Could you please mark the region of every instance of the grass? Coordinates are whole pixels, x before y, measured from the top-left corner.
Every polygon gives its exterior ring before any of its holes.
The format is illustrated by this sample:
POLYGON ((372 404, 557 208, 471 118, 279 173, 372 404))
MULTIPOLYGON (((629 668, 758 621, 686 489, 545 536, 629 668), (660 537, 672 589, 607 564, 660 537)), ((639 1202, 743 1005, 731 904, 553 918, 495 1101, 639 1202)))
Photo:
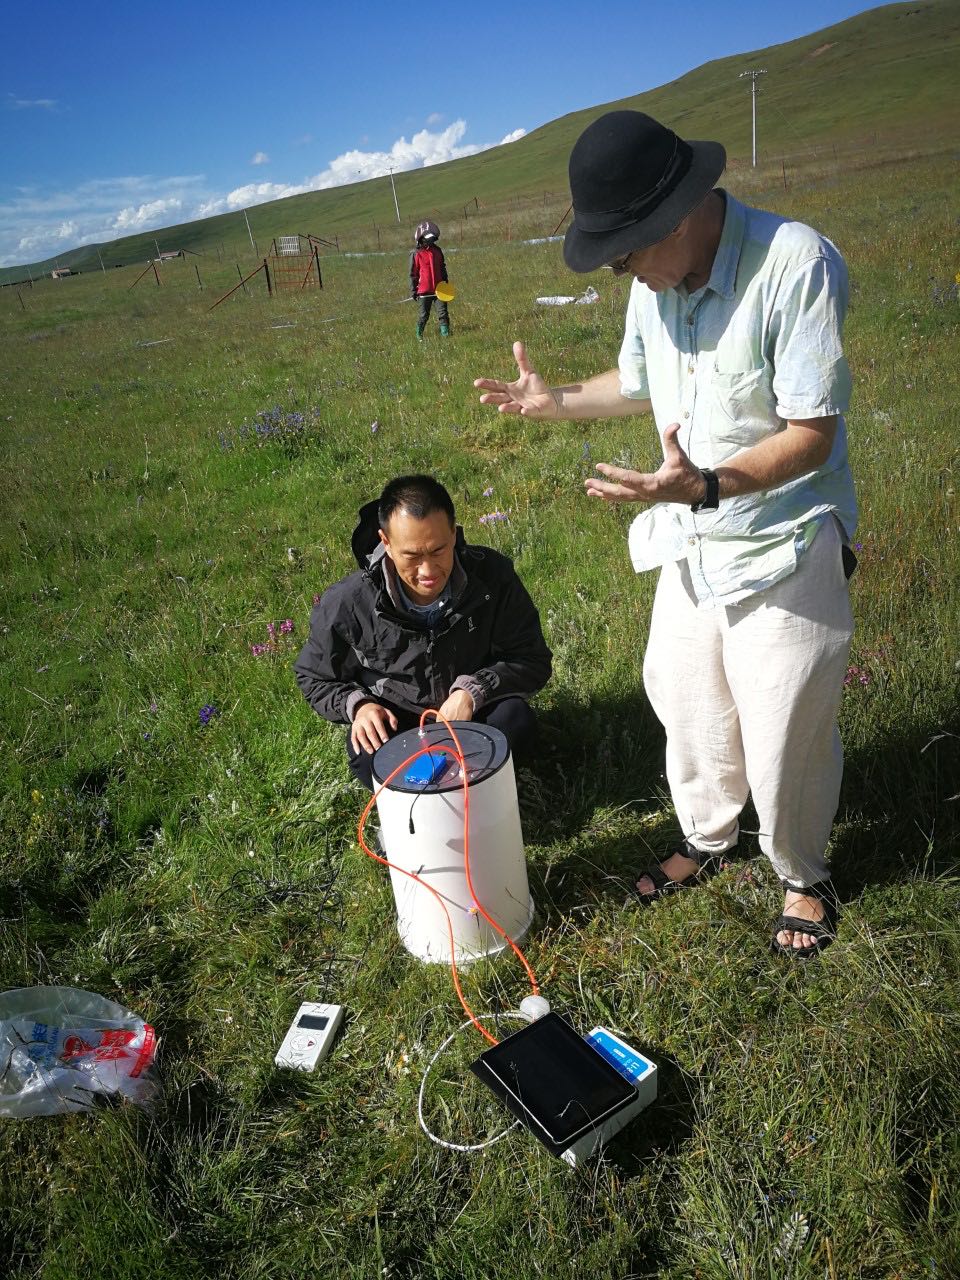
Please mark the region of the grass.
MULTIPOLYGON (((841 714, 848 762, 831 859, 845 905, 839 940, 814 966, 792 968, 766 953, 777 888, 762 858, 739 863, 703 889, 643 911, 626 898, 628 873, 674 831, 662 774, 662 737, 640 688, 639 668, 654 582, 630 573, 623 534, 631 513, 588 505, 579 482, 598 459, 651 465, 657 445, 649 419, 558 426, 501 419, 478 406, 471 378, 511 369, 509 339, 521 335, 546 378, 575 378, 608 366, 618 345, 626 287, 599 272, 595 307, 536 308, 537 294, 574 291, 555 245, 452 244, 453 339, 415 342, 402 253, 326 261, 324 290, 270 301, 259 288, 206 310, 237 276, 231 263, 204 265, 202 293, 189 260, 164 266, 162 288, 117 271, 0 295, 2 440, 4 476, 0 845, 0 985, 76 984, 127 1004, 158 1027, 161 1094, 156 1107, 0 1125, 0 1253, 13 1277, 130 1277, 149 1265, 176 1280, 198 1277, 655 1277, 929 1277, 960 1271, 957 1025, 960 580, 957 435, 956 172, 940 155, 821 160, 785 192, 778 169, 730 175, 734 192, 813 222, 845 251, 854 283, 847 344, 857 389, 848 427, 862 511, 853 667, 841 714), (348 535, 356 507, 394 473, 433 468, 449 483, 468 537, 511 553, 540 607, 556 676, 539 700, 546 750, 520 773, 520 798, 536 917, 527 952, 551 1001, 584 1028, 605 1021, 659 1062, 661 1098, 594 1162, 573 1172, 518 1133, 475 1157, 433 1147, 416 1126, 416 1094, 427 1060, 460 1019, 446 972, 409 958, 396 936, 390 887, 352 838, 362 798, 347 780, 340 730, 316 719, 298 693, 289 668, 316 593, 351 568, 348 535), (276 1072, 272 1056, 300 1000, 318 998, 345 1003, 348 1023, 327 1067, 306 1080, 276 1072), (268 625, 289 618, 294 636, 257 658, 268 625), (287 431, 243 431, 279 404, 287 431), (479 526, 494 507, 510 521, 479 526)), ((465 1032, 439 1061, 426 1104, 433 1129, 454 1142, 494 1133, 502 1121, 465 1070, 480 1038, 465 1032)), ((514 1008, 525 987, 506 959, 471 970, 467 992, 480 1009, 514 1008)))

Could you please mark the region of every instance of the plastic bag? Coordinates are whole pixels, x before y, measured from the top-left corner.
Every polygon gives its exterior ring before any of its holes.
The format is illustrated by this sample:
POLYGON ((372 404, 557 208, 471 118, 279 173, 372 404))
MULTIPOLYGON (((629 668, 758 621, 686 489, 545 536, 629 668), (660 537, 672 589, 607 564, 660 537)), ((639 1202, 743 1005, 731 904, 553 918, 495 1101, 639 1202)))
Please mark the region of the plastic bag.
POLYGON ((17 1118, 90 1110, 99 1095, 121 1095, 138 1104, 149 1105, 157 1087, 151 1071, 156 1044, 155 1030, 131 1011, 96 994, 72 988, 49 986, 20 988, 0 994, 0 1115, 17 1118))
POLYGON ((600 295, 593 286, 588 286, 585 292, 578 297, 573 295, 558 295, 544 296, 536 298, 537 305, 561 306, 573 303, 578 305, 591 304, 599 301, 600 295))

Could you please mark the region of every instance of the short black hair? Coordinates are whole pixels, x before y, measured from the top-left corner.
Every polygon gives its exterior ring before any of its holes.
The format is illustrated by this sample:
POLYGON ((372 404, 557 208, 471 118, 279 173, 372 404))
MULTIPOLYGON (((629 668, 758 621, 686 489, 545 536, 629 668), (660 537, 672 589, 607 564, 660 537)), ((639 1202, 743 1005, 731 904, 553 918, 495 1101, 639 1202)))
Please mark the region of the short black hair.
POLYGON ((453 502, 446 488, 433 477, 426 475, 408 475, 395 478, 385 486, 378 503, 378 522, 381 529, 386 530, 393 515, 401 509, 416 519, 423 519, 439 510, 447 515, 451 524, 455 525, 455 512, 453 502))

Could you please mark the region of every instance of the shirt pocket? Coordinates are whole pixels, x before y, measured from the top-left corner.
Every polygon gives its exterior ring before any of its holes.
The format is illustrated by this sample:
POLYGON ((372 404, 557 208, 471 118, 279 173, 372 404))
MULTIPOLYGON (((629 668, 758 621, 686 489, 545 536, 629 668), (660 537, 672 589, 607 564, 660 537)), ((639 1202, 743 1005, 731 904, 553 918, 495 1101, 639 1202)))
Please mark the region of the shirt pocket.
POLYGON ((749 447, 777 432, 782 425, 777 414, 770 373, 764 365, 759 368, 729 372, 714 371, 711 387, 712 395, 711 427, 714 440, 728 456, 736 450, 749 447))

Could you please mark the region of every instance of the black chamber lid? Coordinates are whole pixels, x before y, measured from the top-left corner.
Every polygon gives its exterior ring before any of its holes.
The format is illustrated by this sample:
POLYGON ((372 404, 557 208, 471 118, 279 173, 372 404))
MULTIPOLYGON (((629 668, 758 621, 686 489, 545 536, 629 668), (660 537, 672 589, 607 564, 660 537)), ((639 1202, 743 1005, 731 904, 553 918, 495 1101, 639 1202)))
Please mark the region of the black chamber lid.
MULTIPOLYGON (((443 722, 432 722, 424 725, 424 736, 420 737, 419 729, 413 729, 392 738, 378 749, 373 758, 373 778, 378 787, 407 758, 426 746, 449 752, 448 767, 436 769, 437 776, 431 781, 430 772, 433 757, 424 755, 412 762, 409 769, 398 774, 389 785, 389 790, 412 794, 425 793, 439 793, 463 789, 455 754, 456 746, 443 722), (408 771, 418 775, 416 779, 407 780, 408 771)), ((500 771, 510 754, 509 744, 503 733, 493 726, 467 721, 453 721, 453 726, 460 742, 467 769, 470 786, 475 786, 500 771)))

